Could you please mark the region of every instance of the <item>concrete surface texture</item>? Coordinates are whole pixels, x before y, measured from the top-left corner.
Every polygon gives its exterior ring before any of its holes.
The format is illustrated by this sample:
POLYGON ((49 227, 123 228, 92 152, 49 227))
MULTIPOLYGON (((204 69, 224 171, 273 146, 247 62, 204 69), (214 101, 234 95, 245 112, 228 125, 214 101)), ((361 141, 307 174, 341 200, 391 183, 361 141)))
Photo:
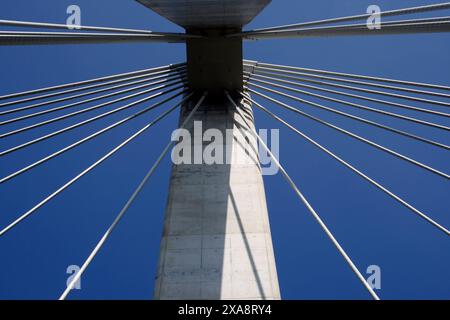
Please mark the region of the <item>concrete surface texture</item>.
MULTIPOLYGON (((194 120, 201 121, 204 131, 210 128, 218 129, 225 134, 226 129, 230 129, 233 137, 227 156, 232 159, 241 159, 230 164, 182 164, 173 166, 170 184, 155 290, 155 299, 281 299, 278 282, 263 181, 260 168, 257 162, 258 156, 256 142, 240 131, 246 128, 246 124, 230 103, 207 101, 203 107, 196 112, 194 120)), ((245 105, 247 122, 253 127, 253 118, 251 106, 245 105)), ((190 103, 182 108, 180 124, 194 104, 190 103)), ((196 141, 192 138, 191 145, 200 144, 203 150, 209 142, 196 141)), ((193 121, 187 129, 193 133, 193 121)))

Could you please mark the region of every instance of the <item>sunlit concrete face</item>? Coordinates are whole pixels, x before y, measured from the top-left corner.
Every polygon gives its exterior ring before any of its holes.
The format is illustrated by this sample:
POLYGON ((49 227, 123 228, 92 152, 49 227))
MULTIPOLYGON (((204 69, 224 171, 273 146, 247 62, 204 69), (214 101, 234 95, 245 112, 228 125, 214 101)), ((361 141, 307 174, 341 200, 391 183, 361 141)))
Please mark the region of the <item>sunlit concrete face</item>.
MULTIPOLYGON (((215 105, 207 101, 201 110, 197 110, 193 121, 201 121, 204 131, 211 129, 219 129, 225 137, 227 129, 232 132, 231 147, 224 142, 224 150, 228 150, 230 159, 246 159, 250 161, 234 161, 229 164, 184 164, 174 165, 172 171, 155 289, 155 299, 280 299, 279 289, 263 180, 258 162, 257 142, 247 137, 241 130, 254 129, 252 112, 249 104, 244 107, 246 120, 244 121, 229 102, 215 105)), ((183 108, 180 123, 184 120, 192 107, 192 102, 183 108)), ((203 149, 210 143, 192 140, 192 149, 196 143, 203 149)), ((194 128, 192 123, 187 129, 193 134, 194 128)))

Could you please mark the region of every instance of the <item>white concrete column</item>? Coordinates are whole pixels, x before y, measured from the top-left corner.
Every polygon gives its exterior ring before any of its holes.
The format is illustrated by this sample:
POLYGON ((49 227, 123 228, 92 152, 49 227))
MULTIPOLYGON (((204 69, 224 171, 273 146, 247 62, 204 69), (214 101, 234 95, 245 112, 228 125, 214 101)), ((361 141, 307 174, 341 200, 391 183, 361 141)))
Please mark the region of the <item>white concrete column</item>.
MULTIPOLYGON (((228 157, 242 160, 226 164, 182 164, 173 166, 161 245, 155 292, 155 299, 281 299, 278 282, 263 181, 259 165, 254 160, 259 159, 255 139, 246 139, 238 128, 245 125, 239 114, 234 112, 232 104, 207 102, 202 109, 197 111, 194 120, 201 122, 204 131, 211 128, 220 130, 226 138, 226 129, 230 129, 231 133, 234 137, 230 143, 223 141, 224 148, 230 145, 228 157), (250 158, 254 161, 242 161, 250 158)), ((247 121, 253 126, 253 114, 250 106, 246 106, 247 121)), ((185 118, 192 106, 192 104, 183 107, 181 121, 185 118)), ((201 144, 203 149, 211 142, 192 141, 192 146, 201 144)), ((191 125, 188 129, 193 134, 194 129, 191 125)))

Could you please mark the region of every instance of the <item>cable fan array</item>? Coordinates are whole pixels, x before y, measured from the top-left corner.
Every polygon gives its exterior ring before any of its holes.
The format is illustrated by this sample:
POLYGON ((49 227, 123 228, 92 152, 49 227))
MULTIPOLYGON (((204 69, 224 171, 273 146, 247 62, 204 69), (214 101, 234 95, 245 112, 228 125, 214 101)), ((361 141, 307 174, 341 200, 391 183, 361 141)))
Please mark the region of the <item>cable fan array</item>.
MULTIPOLYGON (((245 90, 235 93, 241 98, 237 101, 227 92, 223 93, 230 103, 230 108, 239 114, 245 122, 251 120, 241 111, 240 104, 245 100, 347 168, 403 206, 446 236, 450 235, 449 229, 426 213, 355 166, 266 107, 261 100, 315 122, 398 159, 447 181, 450 174, 372 140, 305 111, 305 105, 425 144, 448 151, 450 147, 448 143, 426 137, 353 114, 351 110, 360 110, 413 124, 446 132, 450 131, 450 127, 440 123, 402 114, 399 110, 406 110, 443 119, 449 118, 450 86, 356 74, 243 60, 245 90), (326 101, 345 106, 345 111, 329 106, 326 101), (392 107, 388 112, 382 106, 392 107)), ((189 89, 186 62, 124 73, 4 95, 0 96, 0 129, 12 123, 19 126, 14 129, 0 132, 0 140, 11 137, 84 114, 104 109, 116 103, 120 106, 11 147, 0 149, 0 158, 89 124, 158 99, 158 101, 144 108, 35 161, 0 178, 0 185, 13 181, 17 177, 78 147, 155 109, 171 104, 171 106, 155 118, 26 211, 19 214, 15 220, 0 228, 0 239, 46 204, 181 106, 189 102, 194 106, 180 127, 185 127, 205 101, 208 92, 196 92, 189 89), (58 114, 45 120, 36 120, 33 124, 21 125, 25 121, 58 114)), ((257 40, 279 38, 300 38, 305 37, 431 33, 450 32, 450 16, 384 21, 385 17, 432 12, 450 9, 450 2, 381 12, 382 21, 379 28, 369 29, 366 23, 342 24, 369 18, 370 14, 363 14, 259 29, 224 35, 245 40, 257 40)), ((154 32, 146 30, 86 26, 78 26, 73 30, 62 24, 9 20, 0 20, 0 26, 20 29, 0 31, 0 45, 69 44, 129 42, 158 42, 183 43, 192 38, 202 38, 208 42, 208 37, 190 34, 154 32), (38 33, 27 29, 42 29, 38 33)), ((255 136, 279 168, 283 176, 355 274, 374 299, 379 298, 326 224, 279 161, 272 153, 255 131, 255 136)), ((174 145, 170 140, 112 223, 60 297, 65 299, 97 254, 157 168, 174 145)))

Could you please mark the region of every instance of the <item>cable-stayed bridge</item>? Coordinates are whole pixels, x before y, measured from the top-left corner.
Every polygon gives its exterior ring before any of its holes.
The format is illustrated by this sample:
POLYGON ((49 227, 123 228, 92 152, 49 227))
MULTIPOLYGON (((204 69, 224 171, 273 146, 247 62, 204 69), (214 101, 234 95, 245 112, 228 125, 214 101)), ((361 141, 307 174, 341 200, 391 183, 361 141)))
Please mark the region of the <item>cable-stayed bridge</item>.
MULTIPOLYGON (((330 157, 400 205, 446 238, 449 234, 448 227, 411 199, 404 198, 399 191, 391 189, 318 140, 293 125, 290 120, 279 116, 276 109, 266 105, 277 106, 335 131, 337 135, 346 136, 446 181, 450 178, 447 172, 377 142, 371 136, 364 136, 308 113, 302 106, 309 106, 443 150, 449 150, 449 143, 353 114, 351 110, 360 110, 444 132, 449 130, 449 126, 424 119, 421 115, 432 115, 444 119, 450 116, 446 109, 450 104, 450 87, 445 85, 326 70, 283 65, 243 59, 242 41, 284 38, 351 36, 379 36, 394 34, 440 33, 449 31, 450 19, 445 16, 421 18, 403 18, 407 14, 434 13, 450 8, 450 2, 388 11, 381 14, 383 18, 379 29, 369 29, 364 21, 371 15, 363 14, 246 31, 242 30, 270 1, 216 1, 206 6, 200 1, 185 1, 181 4, 170 1, 139 1, 144 5, 184 28, 187 33, 172 33, 130 29, 86 26, 69 32, 66 25, 0 19, 1 26, 21 28, 20 31, 1 31, 0 45, 31 45, 148 42, 187 43, 187 62, 157 67, 5 95, 1 96, 0 126, 36 119, 33 123, 0 133, 1 140, 118 103, 118 107, 9 148, 0 151, 2 157, 128 109, 145 103, 147 107, 20 168, 0 178, 0 184, 14 183, 14 179, 68 152, 76 152, 76 148, 159 107, 168 106, 158 116, 30 208, 1 228, 0 240, 55 198, 117 153, 126 151, 127 145, 181 107, 180 127, 193 132, 193 121, 205 123, 207 128, 234 131, 238 143, 249 143, 239 138, 242 129, 256 133, 252 146, 259 145, 271 156, 282 175, 358 279, 374 299, 380 298, 367 282, 348 252, 332 232, 333 227, 327 224, 305 195, 302 184, 295 181, 255 131, 252 109, 261 110, 285 128, 330 157), (61 111, 66 113, 41 121, 39 117, 61 111), (347 106, 346 111, 334 108, 329 102, 347 106), (406 116, 398 110, 415 111, 417 116, 406 116), (74 107, 92 102, 92 106, 74 111, 74 107), (390 107, 388 112, 381 105, 390 107)), ((217 166, 173 165, 155 294, 158 299, 279 299, 280 295, 263 183, 259 166, 235 164, 217 166)), ((80 271, 59 298, 65 299, 77 281, 87 269, 136 198, 175 144, 170 141, 153 164, 86 259, 80 271)), ((233 153, 248 152, 234 147, 233 153)))

